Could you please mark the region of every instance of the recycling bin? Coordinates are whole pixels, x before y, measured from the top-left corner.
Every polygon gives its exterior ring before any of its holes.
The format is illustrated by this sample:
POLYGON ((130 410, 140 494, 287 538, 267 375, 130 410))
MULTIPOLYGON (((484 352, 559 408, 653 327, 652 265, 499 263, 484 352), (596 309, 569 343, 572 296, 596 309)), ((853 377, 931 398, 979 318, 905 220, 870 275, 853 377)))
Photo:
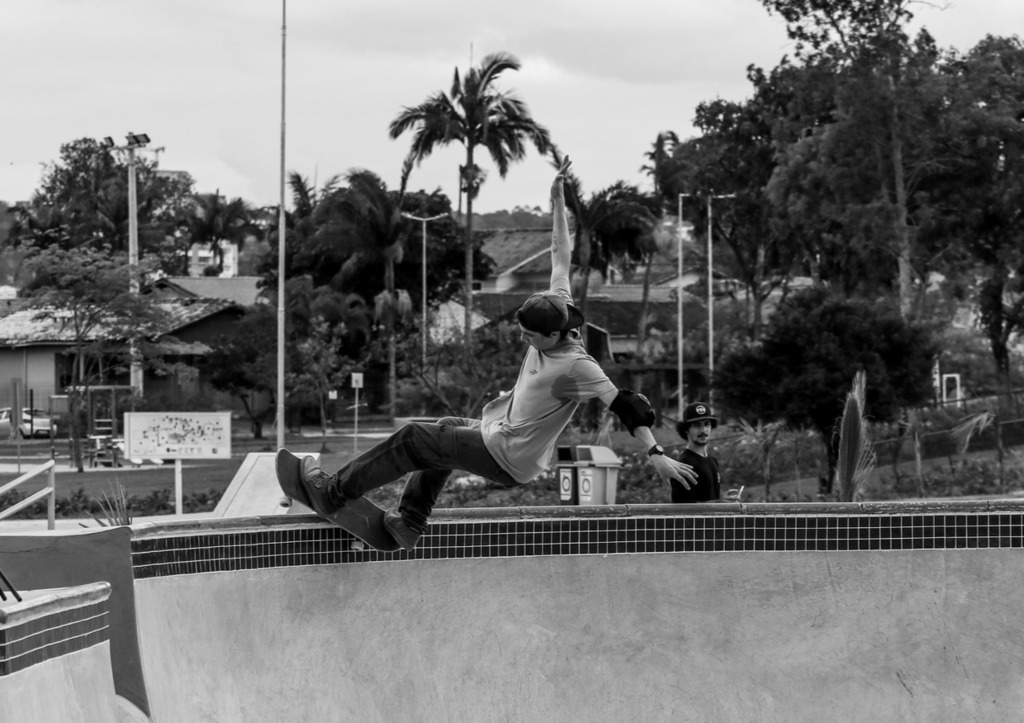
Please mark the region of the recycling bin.
POLYGON ((618 474, 622 464, 621 459, 609 448, 601 446, 576 445, 574 446, 559 446, 556 450, 556 467, 560 493, 560 503, 567 505, 615 505, 618 474))

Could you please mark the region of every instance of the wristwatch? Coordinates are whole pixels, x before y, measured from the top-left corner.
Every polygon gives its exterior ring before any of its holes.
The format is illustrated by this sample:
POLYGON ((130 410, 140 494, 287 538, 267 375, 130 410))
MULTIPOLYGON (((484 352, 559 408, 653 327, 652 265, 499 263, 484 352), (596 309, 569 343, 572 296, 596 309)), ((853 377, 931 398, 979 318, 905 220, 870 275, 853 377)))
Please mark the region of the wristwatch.
POLYGON ((647 454, 649 457, 655 455, 665 455, 665 450, 660 444, 656 444, 647 451, 647 454))

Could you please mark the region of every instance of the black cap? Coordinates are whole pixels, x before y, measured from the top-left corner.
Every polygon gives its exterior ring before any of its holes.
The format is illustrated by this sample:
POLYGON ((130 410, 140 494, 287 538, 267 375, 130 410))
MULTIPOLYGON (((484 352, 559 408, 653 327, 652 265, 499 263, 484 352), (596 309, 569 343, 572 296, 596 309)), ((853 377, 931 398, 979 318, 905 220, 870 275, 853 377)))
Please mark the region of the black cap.
POLYGON ((528 330, 545 334, 577 328, 585 322, 581 312, 563 296, 554 292, 540 292, 529 297, 519 309, 516 314, 517 321, 528 330))

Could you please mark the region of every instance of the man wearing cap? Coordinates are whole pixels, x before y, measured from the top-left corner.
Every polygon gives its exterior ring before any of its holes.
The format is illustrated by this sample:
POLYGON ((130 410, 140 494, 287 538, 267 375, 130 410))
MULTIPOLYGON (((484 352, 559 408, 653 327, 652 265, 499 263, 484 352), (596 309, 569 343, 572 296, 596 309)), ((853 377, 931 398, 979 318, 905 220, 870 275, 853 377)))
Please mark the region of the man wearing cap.
MULTIPOLYGON (((703 402, 694 402, 685 407, 682 418, 676 425, 677 432, 686 442, 684 450, 678 459, 692 467, 696 476, 696 483, 688 487, 678 484, 675 480, 671 480, 671 498, 673 503, 687 503, 717 501, 721 495, 721 481, 717 459, 707 453, 711 430, 716 427, 718 421, 708 404, 703 402)), ((731 491, 730 496, 736 493, 731 491)))
POLYGON ((330 476, 321 470, 311 456, 303 459, 301 482, 318 514, 328 514, 351 500, 410 472, 397 509, 386 511, 384 525, 405 550, 412 549, 426 528, 431 511, 453 469, 461 469, 507 486, 528 483, 548 467, 558 438, 581 402, 598 397, 612 409, 648 453, 657 474, 665 481, 676 480, 684 487, 697 480, 690 466, 666 455, 649 430, 655 416, 647 400, 640 395, 615 387, 594 359, 586 353, 579 330, 585 319, 572 302, 569 281, 571 245, 562 183, 570 162, 567 157, 561 164, 551 189, 553 209, 552 267, 549 291, 531 295, 516 313, 522 339, 529 345, 515 385, 484 407, 481 420, 447 417, 432 423, 410 423, 330 476))

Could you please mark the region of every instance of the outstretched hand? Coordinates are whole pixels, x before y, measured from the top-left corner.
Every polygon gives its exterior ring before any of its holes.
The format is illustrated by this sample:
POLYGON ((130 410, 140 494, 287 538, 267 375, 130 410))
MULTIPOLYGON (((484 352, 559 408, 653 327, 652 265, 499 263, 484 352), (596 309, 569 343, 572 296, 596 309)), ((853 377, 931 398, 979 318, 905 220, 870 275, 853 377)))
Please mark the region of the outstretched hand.
POLYGON ((571 164, 571 159, 567 156, 563 158, 551 187, 551 196, 554 201, 564 201, 564 191, 563 184, 569 168, 571 164))
POLYGON ((679 481, 685 489, 689 489, 697 484, 697 478, 692 466, 681 462, 663 454, 652 455, 650 459, 657 473, 663 482, 669 482, 674 479, 679 481))

